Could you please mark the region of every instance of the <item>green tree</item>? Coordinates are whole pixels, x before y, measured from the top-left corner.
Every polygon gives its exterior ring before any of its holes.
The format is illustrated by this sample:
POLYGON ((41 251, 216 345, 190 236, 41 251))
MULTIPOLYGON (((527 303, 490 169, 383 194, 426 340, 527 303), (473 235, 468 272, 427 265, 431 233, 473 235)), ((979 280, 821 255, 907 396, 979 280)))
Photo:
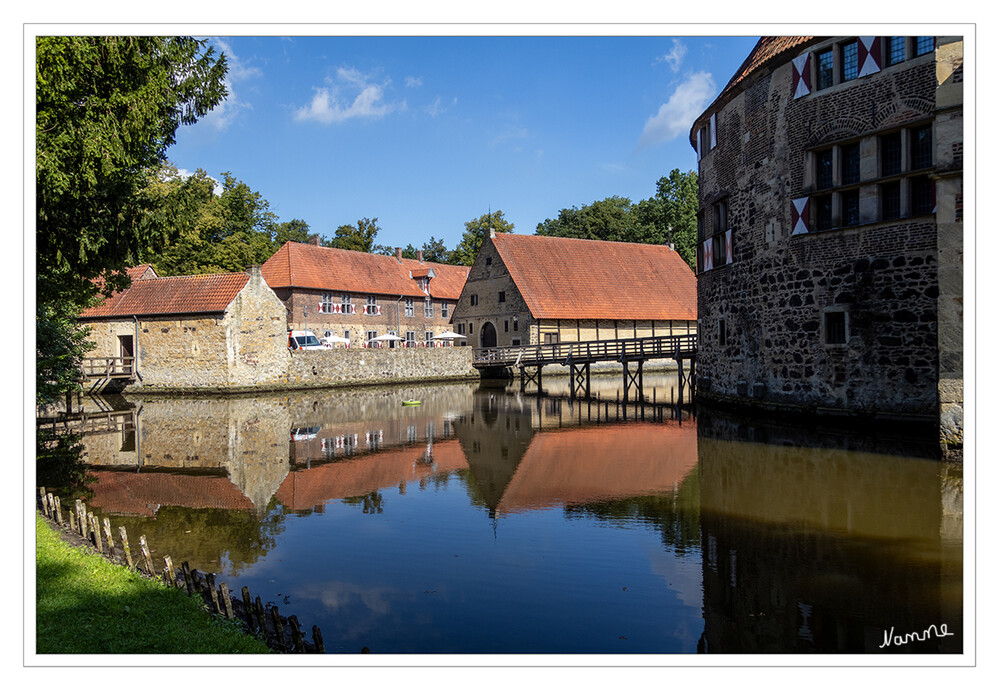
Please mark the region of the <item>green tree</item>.
POLYGON ((290 221, 280 223, 275 227, 274 242, 277 248, 289 241, 304 243, 308 243, 310 238, 311 232, 310 227, 304 220, 298 219, 293 219, 290 221))
POLYGON ((678 169, 673 169, 668 176, 661 177, 657 183, 657 191, 655 196, 639 203, 634 210, 636 215, 636 224, 645 230, 644 242, 659 244, 673 243, 678 253, 693 269, 696 264, 698 195, 698 183, 696 171, 682 172, 678 169))
POLYGON ((537 226, 536 234, 540 235, 611 241, 624 241, 635 242, 640 241, 643 234, 636 226, 636 218, 631 212, 633 207, 630 199, 614 196, 579 208, 562 209, 557 218, 545 220, 537 226))
POLYGON ((465 231, 462 238, 455 249, 450 253, 450 264, 471 266, 474 261, 483 241, 489 235, 490 229, 498 233, 509 233, 514 231, 514 224, 505 220, 502 211, 495 211, 481 216, 465 223, 465 231))
POLYGON ((73 356, 63 356, 66 343, 82 342, 86 337, 75 324, 75 314, 92 299, 100 284, 107 293, 128 283, 125 269, 136 263, 143 248, 156 245, 163 237, 141 221, 143 213, 142 194, 181 124, 192 124, 225 98, 226 61, 203 41, 187 37, 39 37, 36 42, 36 207, 37 389, 40 403, 53 393, 79 388, 70 372, 77 367, 73 356))
MULTIPOLYGON (((375 239, 380 229, 377 225, 377 217, 372 219, 364 218, 358 220, 356 225, 345 224, 338 227, 332 240, 329 245, 341 249, 365 252, 372 252, 376 249, 375 239)), ((393 249, 390 253, 394 253, 393 249)))
POLYGON ((41 304, 63 298, 65 285, 103 276, 108 289, 125 284, 124 269, 136 263, 141 249, 159 239, 142 233, 146 228, 140 221, 140 191, 148 185, 150 172, 165 159, 165 151, 174 141, 177 127, 193 123, 225 98, 226 61, 202 41, 186 37, 80 37, 40 37, 36 44, 36 166, 38 299, 41 304))
POLYGON ((439 263, 447 263, 450 259, 450 253, 443 241, 432 236, 429 240, 423 244, 422 248, 424 261, 439 263))

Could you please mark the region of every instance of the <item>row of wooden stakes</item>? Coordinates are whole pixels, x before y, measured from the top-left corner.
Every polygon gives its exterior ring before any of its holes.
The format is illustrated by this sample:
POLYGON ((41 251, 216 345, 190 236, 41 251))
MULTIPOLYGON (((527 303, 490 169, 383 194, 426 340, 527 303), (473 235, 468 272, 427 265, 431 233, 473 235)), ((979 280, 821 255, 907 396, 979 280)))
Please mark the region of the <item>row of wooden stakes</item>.
POLYGON ((130 569, 164 581, 169 586, 186 590, 189 595, 199 595, 214 614, 230 619, 240 619, 253 633, 259 633, 271 648, 283 653, 326 653, 319 626, 312 626, 312 643, 306 640, 296 616, 281 617, 277 606, 263 606, 259 595, 253 600, 247 587, 242 587, 240 600, 232 598, 227 583, 222 582, 216 588, 215 575, 191 569, 185 560, 177 571, 170 556, 163 556, 164 568, 158 575, 144 534, 138 538, 142 559, 139 563, 133 560, 126 528, 119 525, 120 546, 116 545, 109 519, 105 517, 101 520, 87 509, 85 502, 76 499, 75 510, 68 509, 68 520, 64 521, 60 498, 40 487, 39 492, 40 507, 44 515, 62 528, 80 536, 111 561, 124 564, 130 569))

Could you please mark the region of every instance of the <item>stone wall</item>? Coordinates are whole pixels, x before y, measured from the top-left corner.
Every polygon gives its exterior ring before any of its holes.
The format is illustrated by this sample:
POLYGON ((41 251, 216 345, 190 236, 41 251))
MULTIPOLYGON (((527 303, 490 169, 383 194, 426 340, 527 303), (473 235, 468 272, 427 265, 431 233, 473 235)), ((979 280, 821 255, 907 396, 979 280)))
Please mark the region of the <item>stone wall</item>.
POLYGON ((250 279, 227 309, 224 324, 227 331, 227 343, 226 362, 228 370, 227 381, 228 386, 242 386, 275 384, 283 382, 286 377, 289 359, 286 312, 284 305, 262 278, 259 265, 250 268, 250 279))
POLYGON ((389 383, 428 380, 447 380, 478 379, 478 372, 472 365, 472 349, 467 347, 445 348, 395 348, 339 349, 289 352, 290 360, 287 381, 288 387, 318 387, 334 385, 389 383))
MULTIPOLYGON (((717 146, 700 160, 700 206, 710 235, 714 203, 727 200, 729 224, 733 231, 733 263, 698 274, 699 333, 698 394, 708 398, 772 403, 818 410, 889 415, 936 416, 938 393, 938 301, 940 294, 937 237, 939 213, 879 223, 877 134, 933 119, 936 87, 933 56, 927 55, 792 101, 790 58, 771 73, 763 73, 718 112, 717 146), (846 141, 861 145, 860 224, 793 235, 792 200, 815 193, 813 150, 846 141), (844 344, 828 344, 825 331, 826 312, 845 311, 848 339, 844 344)), ((937 146, 954 144, 953 134, 935 131, 937 146)))

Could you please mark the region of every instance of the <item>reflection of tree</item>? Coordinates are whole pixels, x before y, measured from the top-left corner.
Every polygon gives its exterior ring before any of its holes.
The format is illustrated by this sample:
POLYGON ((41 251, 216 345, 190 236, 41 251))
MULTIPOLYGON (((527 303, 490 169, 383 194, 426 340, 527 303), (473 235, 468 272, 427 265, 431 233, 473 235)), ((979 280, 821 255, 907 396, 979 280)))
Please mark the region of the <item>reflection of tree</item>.
POLYGON ((55 493, 56 486, 62 502, 70 497, 81 497, 88 498, 91 494, 86 485, 93 482, 94 478, 87 474, 87 469, 83 461, 82 434, 56 434, 51 431, 38 429, 36 436, 36 486, 43 486, 55 493))
POLYGON ((578 515, 590 516, 601 520, 634 522, 640 520, 654 526, 660 532, 664 546, 683 554, 690 550, 699 551, 701 547, 700 506, 700 485, 698 472, 694 471, 689 474, 674 493, 632 497, 579 505, 567 505, 564 510, 569 518, 578 515))
POLYGON ((276 545, 276 537, 282 532, 286 513, 273 499, 268 511, 259 519, 249 511, 208 508, 198 509, 174 506, 161 506, 153 518, 137 517, 109 516, 114 526, 123 525, 128 531, 131 540, 137 543, 139 535, 145 535, 159 567, 163 556, 170 555, 176 566, 185 560, 194 568, 209 572, 219 572, 224 560, 229 562, 233 574, 238 574, 265 556, 276 545))
POLYGON ((364 514, 381 514, 383 511, 383 498, 380 492, 374 491, 362 496, 345 498, 341 501, 347 505, 351 505, 355 506, 360 505, 364 514))

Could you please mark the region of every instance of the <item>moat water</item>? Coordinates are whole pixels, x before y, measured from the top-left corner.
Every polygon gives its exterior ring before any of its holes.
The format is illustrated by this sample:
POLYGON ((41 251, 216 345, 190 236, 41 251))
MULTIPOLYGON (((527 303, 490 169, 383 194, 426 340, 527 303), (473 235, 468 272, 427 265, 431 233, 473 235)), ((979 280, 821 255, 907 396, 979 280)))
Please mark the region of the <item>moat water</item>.
POLYGON ((305 628, 320 626, 328 653, 419 654, 588 654, 909 653, 962 652, 963 494, 961 467, 936 461, 931 440, 839 433, 761 423, 662 403, 679 401, 675 374, 645 376, 644 405, 624 405, 619 377, 594 377, 591 401, 572 401, 566 379, 545 378, 545 395, 521 392, 518 384, 461 384, 311 392, 252 397, 84 400, 88 408, 135 409, 136 429, 84 436, 85 469, 91 481, 82 492, 62 487, 63 505, 80 495, 95 512, 126 528, 134 542, 144 533, 160 567, 163 555, 196 568, 298 616, 305 628))

